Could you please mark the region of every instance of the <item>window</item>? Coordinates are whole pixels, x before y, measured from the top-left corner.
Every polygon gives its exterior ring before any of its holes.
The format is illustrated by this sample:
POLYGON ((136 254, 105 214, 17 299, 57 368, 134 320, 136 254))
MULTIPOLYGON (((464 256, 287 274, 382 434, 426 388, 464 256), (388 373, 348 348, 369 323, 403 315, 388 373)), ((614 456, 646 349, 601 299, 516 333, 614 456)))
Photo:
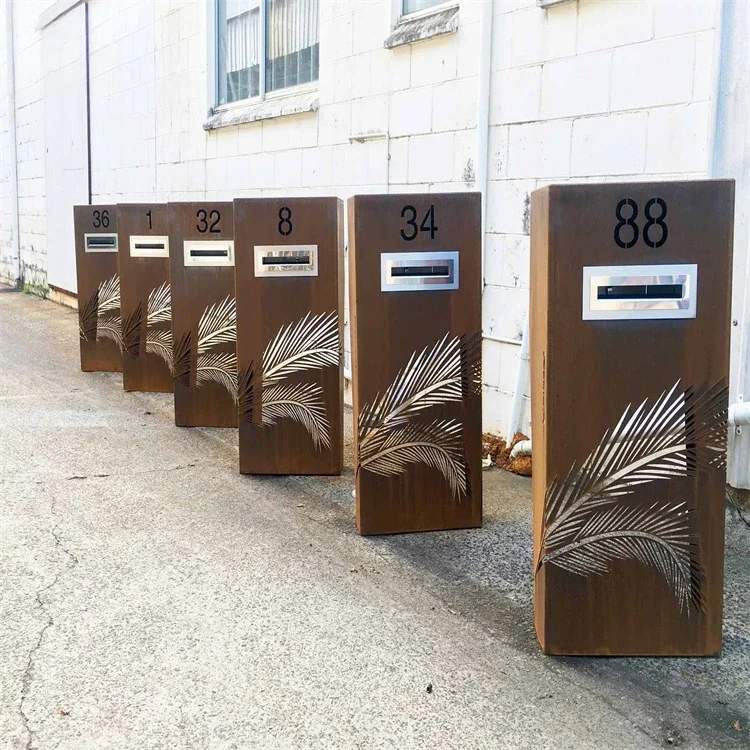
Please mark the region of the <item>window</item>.
POLYGON ((266 93, 317 81, 319 76, 319 0, 217 0, 217 21, 218 37, 217 60, 218 82, 218 104, 226 104, 254 97, 263 97, 266 93))
POLYGON ((404 15, 424 10, 436 5, 444 4, 446 0, 403 0, 402 11, 404 15))

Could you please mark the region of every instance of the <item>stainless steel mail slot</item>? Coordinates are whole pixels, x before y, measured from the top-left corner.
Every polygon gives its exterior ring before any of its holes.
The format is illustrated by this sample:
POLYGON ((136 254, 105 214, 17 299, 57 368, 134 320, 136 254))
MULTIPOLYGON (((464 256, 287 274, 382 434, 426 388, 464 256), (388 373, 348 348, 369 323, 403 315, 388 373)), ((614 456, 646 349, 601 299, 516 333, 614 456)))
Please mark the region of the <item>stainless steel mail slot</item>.
POLYGON ((184 250, 184 266, 234 266, 234 240, 185 240, 183 244, 184 250))
POLYGON ((318 245, 264 245, 262 246, 254 246, 254 276, 283 277, 318 276, 318 245))
POLYGON ((117 233, 109 234, 98 233, 94 234, 84 234, 86 252, 117 252, 117 233))
POLYGON ((457 251, 437 251, 435 252, 403 252, 381 253, 381 291, 387 292, 456 290, 459 285, 459 257, 457 251))
POLYGON ((131 257, 169 257, 169 236, 144 236, 130 235, 130 253, 131 257))
POLYGON ((697 307, 697 264, 671 264, 662 265, 586 266, 583 270, 583 320, 615 320, 674 319, 695 318, 697 307))

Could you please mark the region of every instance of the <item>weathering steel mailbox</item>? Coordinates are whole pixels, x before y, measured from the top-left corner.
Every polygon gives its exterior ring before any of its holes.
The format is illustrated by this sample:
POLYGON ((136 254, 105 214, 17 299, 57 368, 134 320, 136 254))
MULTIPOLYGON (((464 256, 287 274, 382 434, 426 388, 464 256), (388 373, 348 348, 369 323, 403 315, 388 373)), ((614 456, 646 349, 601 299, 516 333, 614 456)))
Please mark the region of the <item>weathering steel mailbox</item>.
POLYGON ((236 395, 236 319, 235 315, 233 215, 231 202, 168 203, 171 292, 175 423, 179 426, 237 427, 236 395))
POLYGON ((123 387, 127 391, 172 392, 172 352, 171 307, 169 275, 169 234, 167 204, 118 204, 117 211, 123 352, 123 387))
POLYGON ((531 321, 535 608, 536 630, 544 652, 557 654, 712 655, 721 651, 727 391, 734 184, 731 180, 683 182, 550 186, 531 194, 531 321))
POLYGON ((122 371, 120 303, 120 282, 118 272, 118 245, 116 205, 86 205, 74 207, 74 228, 75 238, 81 365, 82 371, 101 371, 118 372, 122 371))
POLYGON ((481 440, 481 197, 475 193, 449 194, 373 195, 356 196, 349 201, 349 252, 356 465, 357 526, 362 535, 481 526, 482 513, 481 440))
POLYGON ((335 198, 272 198, 234 200, 237 331, 239 434, 240 472, 250 474, 341 474, 343 457, 343 373, 341 362, 343 339, 343 203, 335 198))

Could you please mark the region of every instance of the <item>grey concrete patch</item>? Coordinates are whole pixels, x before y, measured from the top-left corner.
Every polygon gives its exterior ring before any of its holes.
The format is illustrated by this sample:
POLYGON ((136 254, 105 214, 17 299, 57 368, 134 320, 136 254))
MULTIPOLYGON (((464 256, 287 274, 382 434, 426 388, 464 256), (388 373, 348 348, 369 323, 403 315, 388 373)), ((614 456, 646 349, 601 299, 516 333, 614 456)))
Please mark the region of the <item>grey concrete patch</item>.
POLYGON ((250 478, 237 474, 236 430, 176 429, 168 394, 124 394, 119 375, 79 373, 76 314, 53 304, 19 294, 0 296, 0 616, 0 745, 4 748, 319 748, 648 748, 678 742, 690 748, 746 748, 748 716, 750 669, 748 565, 750 534, 735 512, 728 513, 725 648, 721 659, 552 659, 539 654, 533 630, 531 596, 530 482, 498 471, 485 473, 485 527, 480 530, 362 539, 353 528, 351 445, 343 478, 250 478))

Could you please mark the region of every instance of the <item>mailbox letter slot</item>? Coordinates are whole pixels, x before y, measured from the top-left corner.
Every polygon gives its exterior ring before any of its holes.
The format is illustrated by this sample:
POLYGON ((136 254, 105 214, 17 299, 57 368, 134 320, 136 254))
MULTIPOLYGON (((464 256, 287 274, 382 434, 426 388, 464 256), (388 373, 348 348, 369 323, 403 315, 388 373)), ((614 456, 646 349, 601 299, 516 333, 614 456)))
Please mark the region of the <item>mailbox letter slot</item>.
POLYGON ((381 291, 386 292, 458 290, 458 277, 459 260, 457 251, 439 251, 437 252, 398 252, 381 254, 381 291))
POLYGON ((234 240, 184 240, 184 266, 234 266, 234 240))
POLYGON ((603 266, 587 266, 583 268, 583 320, 666 319, 695 318, 697 295, 697 264, 676 264, 672 265, 603 266))
POLYGON ((271 245, 269 246, 254 246, 254 276, 279 277, 318 276, 318 245, 271 245))
POLYGON ((131 257, 169 257, 169 240, 168 236, 142 236, 130 235, 130 253, 131 257))
POLYGON ((85 234, 85 252, 117 252, 117 234, 85 234))

